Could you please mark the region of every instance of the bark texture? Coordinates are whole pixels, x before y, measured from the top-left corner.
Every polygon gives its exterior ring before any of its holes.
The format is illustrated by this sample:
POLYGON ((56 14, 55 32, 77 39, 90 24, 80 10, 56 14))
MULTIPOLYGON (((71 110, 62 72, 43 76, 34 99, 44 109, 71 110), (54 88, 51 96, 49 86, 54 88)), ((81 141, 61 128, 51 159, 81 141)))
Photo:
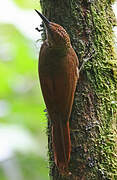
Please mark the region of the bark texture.
POLYGON ((40 0, 43 14, 51 21, 58 23, 64 27, 70 36, 73 48, 74 48, 78 56, 81 65, 84 59, 88 58, 88 60, 80 74, 80 78, 77 85, 75 96, 74 103, 70 120, 70 125, 72 149, 70 162, 69 165, 69 170, 72 174, 68 177, 62 177, 59 173, 54 162, 52 149, 51 132, 51 122, 48 120, 48 139, 49 157, 50 175, 50 179, 55 180, 113 180, 117 178, 116 171, 117 167, 115 141, 116 130, 117 110, 117 59, 114 51, 113 34, 112 28, 116 24, 111 5, 112 1, 110 0, 44 0, 40 0))

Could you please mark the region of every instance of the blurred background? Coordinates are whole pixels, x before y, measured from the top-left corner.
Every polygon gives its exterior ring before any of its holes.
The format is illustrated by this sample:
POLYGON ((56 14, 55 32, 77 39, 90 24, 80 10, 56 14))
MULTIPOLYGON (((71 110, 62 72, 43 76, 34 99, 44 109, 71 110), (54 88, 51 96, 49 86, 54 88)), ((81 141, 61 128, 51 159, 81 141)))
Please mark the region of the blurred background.
MULTIPOLYGON (((46 115, 44 111, 45 107, 40 88, 39 84, 38 75, 38 55, 40 46, 42 42, 41 39, 41 34, 34 29, 41 24, 41 20, 34 10, 35 8, 41 11, 39 1, 35 0, 5 0, 1 1, 0 12, 0 180, 49 180, 48 171, 47 143, 46 128, 47 124, 46 115)), ((117 3, 112 6, 117 16, 117 3)), ((115 26, 114 31, 117 36, 117 29, 115 26)))
POLYGON ((46 125, 46 117, 44 111, 45 107, 41 93, 39 84, 38 75, 38 58, 39 48, 41 44, 41 34, 35 30, 35 27, 40 26, 41 20, 37 14, 33 9, 36 8, 40 10, 39 1, 25 0, 5 0, 1 1, 0 12, 0 180, 48 180, 48 167, 47 148, 46 125))

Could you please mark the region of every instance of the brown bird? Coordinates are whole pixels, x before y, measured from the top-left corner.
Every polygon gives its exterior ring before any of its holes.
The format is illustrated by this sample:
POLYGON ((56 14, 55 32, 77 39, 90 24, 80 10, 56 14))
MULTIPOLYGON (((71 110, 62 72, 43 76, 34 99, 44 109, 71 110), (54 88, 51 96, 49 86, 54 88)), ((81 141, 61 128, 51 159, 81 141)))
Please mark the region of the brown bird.
POLYGON ((64 175, 68 170, 68 164, 70 159, 71 147, 69 120, 71 113, 76 86, 79 75, 78 66, 78 59, 76 54, 71 45, 69 36, 63 27, 55 23, 49 21, 46 17, 36 10, 38 14, 42 19, 46 27, 47 31, 47 38, 42 45, 39 56, 39 76, 42 92, 47 109, 51 120, 52 126, 52 139, 54 155, 54 159, 60 173, 64 175))

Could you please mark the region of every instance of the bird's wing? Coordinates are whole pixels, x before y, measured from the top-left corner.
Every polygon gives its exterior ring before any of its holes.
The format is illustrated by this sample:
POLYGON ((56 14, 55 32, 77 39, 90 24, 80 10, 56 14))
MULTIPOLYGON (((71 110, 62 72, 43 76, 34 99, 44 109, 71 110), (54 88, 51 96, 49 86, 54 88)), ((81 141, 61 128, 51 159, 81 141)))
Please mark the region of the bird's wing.
MULTIPOLYGON (((72 57, 69 53, 68 56, 69 57, 64 57, 63 62, 65 62, 63 66, 63 71, 59 72, 61 73, 56 73, 52 76, 49 74, 44 75, 40 68, 39 69, 39 75, 41 87, 45 103, 47 107, 50 117, 53 122, 57 120, 57 119, 61 119, 64 121, 62 122, 69 120, 70 115, 74 97, 74 93, 76 88, 77 78, 78 78, 77 74, 76 59, 75 60, 73 55, 72 57)), ((43 53, 40 53, 40 58, 41 60, 41 55, 43 55, 43 53)))

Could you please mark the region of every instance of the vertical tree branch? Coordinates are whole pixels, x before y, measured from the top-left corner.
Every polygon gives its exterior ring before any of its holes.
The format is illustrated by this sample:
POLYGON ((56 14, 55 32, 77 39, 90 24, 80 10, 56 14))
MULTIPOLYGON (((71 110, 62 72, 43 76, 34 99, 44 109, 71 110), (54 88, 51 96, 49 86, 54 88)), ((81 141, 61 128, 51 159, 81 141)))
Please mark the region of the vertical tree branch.
POLYGON ((70 120, 71 137, 72 147, 71 158, 69 166, 69 170, 73 174, 69 177, 61 177, 57 169, 53 159, 52 143, 51 138, 51 121, 48 121, 48 143, 49 153, 50 175, 52 180, 66 180, 70 179, 77 180, 99 180, 106 179, 110 180, 115 178, 116 167, 115 146, 115 126, 117 118, 117 81, 116 77, 117 67, 117 60, 113 48, 113 31, 112 29, 115 24, 115 20, 111 5, 111 1, 107 0, 96 0, 92 1, 88 0, 75 1, 71 0, 41 0, 41 4, 44 15, 50 20, 63 26, 70 36, 72 44, 78 56, 80 63, 80 67, 85 58, 89 57, 89 61, 85 65, 83 70, 80 74, 80 78, 77 85, 72 114, 70 120))

